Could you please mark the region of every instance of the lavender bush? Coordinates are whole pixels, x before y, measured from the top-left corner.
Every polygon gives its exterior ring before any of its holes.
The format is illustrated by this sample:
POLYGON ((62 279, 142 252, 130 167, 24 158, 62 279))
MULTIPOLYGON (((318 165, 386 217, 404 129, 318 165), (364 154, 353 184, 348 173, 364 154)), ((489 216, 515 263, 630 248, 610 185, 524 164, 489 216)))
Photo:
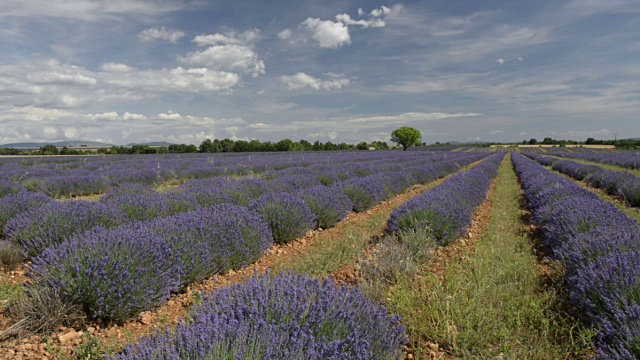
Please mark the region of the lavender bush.
POLYGON ((566 284, 571 302, 580 313, 584 321, 594 328, 597 333, 595 345, 602 359, 631 359, 640 357, 640 282, 640 226, 637 221, 629 218, 614 206, 603 202, 595 195, 571 182, 545 170, 535 163, 515 153, 512 159, 528 200, 528 206, 532 213, 532 221, 542 228, 545 243, 556 258, 566 269, 566 284))
POLYGON ((118 198, 122 196, 128 195, 149 196, 157 194, 155 190, 154 190, 149 186, 137 183, 122 183, 117 186, 113 188, 104 195, 100 200, 102 202, 109 202, 118 198))
POLYGON ((146 230, 161 238, 171 246, 175 255, 179 259, 184 272, 181 283, 185 285, 202 280, 216 273, 222 273, 230 269, 237 269, 257 261, 266 250, 273 245, 271 231, 266 223, 246 207, 230 204, 223 204, 200 210, 136 225, 146 230))
POLYGON ((342 189, 343 193, 350 198, 354 205, 353 211, 362 212, 370 208, 377 203, 385 199, 387 194, 384 184, 379 177, 373 176, 369 176, 361 178, 356 178, 342 182, 336 185, 342 189))
POLYGON ((151 338, 143 338, 136 344, 128 346, 122 354, 112 357, 117 360, 140 359, 287 359, 360 359, 364 360, 385 359, 400 359, 401 348, 407 340, 404 327, 400 323, 398 317, 390 317, 386 309, 367 300, 359 290, 336 286, 331 280, 319 281, 299 275, 288 274, 275 277, 265 276, 252 278, 247 283, 224 288, 207 298, 191 312, 192 322, 180 324, 174 332, 168 330, 151 338))
POLYGON ((194 210, 200 207, 197 201, 187 193, 172 193, 162 194, 154 193, 149 195, 143 194, 124 194, 110 200, 103 202, 123 211, 132 221, 143 221, 158 218, 164 218, 169 216, 194 210))
POLYGON ((47 248, 56 246, 70 236, 99 226, 108 228, 119 226, 127 222, 126 215, 116 208, 96 202, 76 201, 52 202, 27 212, 8 221, 4 229, 5 236, 10 241, 22 247, 28 257, 35 257, 47 248))
POLYGON ((14 182, 6 180, 0 180, 0 198, 2 198, 8 195, 10 195, 17 194, 23 188, 14 182))
POLYGON ((120 323, 136 317, 139 313, 160 304, 168 298, 171 293, 179 288, 183 272, 179 259, 173 251, 171 245, 160 237, 142 229, 121 228, 108 230, 103 228, 99 228, 73 237, 56 248, 48 248, 38 257, 33 260, 33 265, 30 275, 35 282, 61 292, 67 300, 80 306, 92 318, 120 323))
POLYGON ((313 212, 317 219, 317 227, 326 229, 334 226, 348 214, 353 210, 353 202, 339 188, 320 185, 299 191, 295 196, 305 201, 308 206, 313 212))
POLYGON ((316 218, 312 211, 303 200, 297 198, 288 194, 283 193, 279 194, 267 194, 256 200, 252 201, 249 207, 259 215, 270 227, 275 242, 281 244, 290 242, 304 235, 310 230, 316 228, 316 218))
POLYGON ((6 196, 0 199, 0 235, 4 235, 4 227, 9 220, 22 213, 37 208, 54 201, 54 200, 45 194, 35 193, 24 190, 16 194, 6 196))
POLYGON ((440 245, 446 245, 463 233, 470 224, 473 210, 484 201, 492 179, 496 176, 498 167, 505 154, 498 154, 469 170, 455 175, 440 185, 407 202, 392 212, 388 222, 386 231, 391 234, 395 233, 400 236, 404 231, 429 229, 430 233, 435 237, 440 245))

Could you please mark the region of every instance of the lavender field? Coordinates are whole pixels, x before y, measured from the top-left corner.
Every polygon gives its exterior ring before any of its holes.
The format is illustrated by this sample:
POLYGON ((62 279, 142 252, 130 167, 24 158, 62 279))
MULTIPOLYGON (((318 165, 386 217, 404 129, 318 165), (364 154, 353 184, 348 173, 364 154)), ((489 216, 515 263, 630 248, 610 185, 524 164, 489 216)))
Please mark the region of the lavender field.
POLYGON ((640 357, 640 224, 593 192, 602 190, 622 207, 639 207, 640 179, 624 169, 636 169, 635 153, 607 154, 553 151, 543 154, 534 149, 524 154, 491 151, 479 148, 459 148, 452 151, 374 151, 279 153, 0 158, 0 261, 3 277, 17 279, 1 285, 0 340, 0 358, 49 356, 63 358, 166 359, 362 359, 436 358, 445 355, 462 356, 458 346, 414 329, 408 318, 423 311, 417 308, 407 310, 370 290, 399 291, 403 278, 418 280, 439 262, 440 249, 451 248, 454 254, 462 242, 481 241, 491 226, 479 209, 492 206, 497 180, 505 177, 503 169, 514 169, 522 189, 510 192, 521 200, 519 211, 531 215, 514 220, 536 229, 528 236, 533 248, 544 250, 540 261, 551 262, 563 270, 552 288, 562 287, 567 294, 561 315, 593 333, 586 353, 612 359, 640 357), (193 291, 212 279, 233 279, 234 274, 258 266, 274 255, 294 264, 313 251, 323 254, 311 267, 325 266, 336 258, 351 256, 328 277, 312 278, 313 271, 270 271, 267 264, 243 281, 230 280, 213 291, 193 291), (347 237, 345 228, 361 225, 384 210, 370 236, 362 240, 364 248, 351 255, 319 238, 325 234, 347 237), (188 297, 181 316, 162 322, 155 312, 188 297), (618 166, 618 171, 570 161, 576 158, 618 166), (116 334, 123 329, 133 334, 126 340, 116 334), (473 226, 485 229, 472 237, 473 226), (108 348, 99 342, 119 344, 108 348))

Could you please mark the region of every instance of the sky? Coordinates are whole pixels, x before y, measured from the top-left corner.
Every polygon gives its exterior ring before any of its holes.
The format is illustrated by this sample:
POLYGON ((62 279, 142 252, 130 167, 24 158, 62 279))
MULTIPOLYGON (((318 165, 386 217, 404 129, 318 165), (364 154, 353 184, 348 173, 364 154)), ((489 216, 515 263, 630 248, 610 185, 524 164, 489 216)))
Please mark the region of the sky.
POLYGON ((1 0, 0 5, 0 144, 15 142, 49 142, 63 140, 99 141, 117 145, 158 141, 198 145, 206 139, 278 141, 284 139, 352 143, 390 140, 390 132, 403 125, 420 130, 426 143, 454 141, 512 142, 546 137, 577 140, 640 137, 640 0, 485 0, 373 1, 331 0, 268 1, 146 0, 1 0))

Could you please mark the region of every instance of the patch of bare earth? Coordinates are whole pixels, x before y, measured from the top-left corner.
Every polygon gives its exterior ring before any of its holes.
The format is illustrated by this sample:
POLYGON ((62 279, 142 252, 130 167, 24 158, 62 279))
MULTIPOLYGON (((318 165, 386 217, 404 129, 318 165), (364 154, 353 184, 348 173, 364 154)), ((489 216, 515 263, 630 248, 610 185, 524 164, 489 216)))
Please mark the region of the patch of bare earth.
MULTIPOLYGON (((406 192, 381 203, 362 213, 351 213, 336 226, 330 229, 310 231, 304 237, 286 245, 274 245, 255 263, 241 269, 212 277, 204 281, 192 285, 183 293, 174 296, 164 305, 151 311, 143 312, 137 319, 121 325, 102 326, 90 323, 81 329, 60 327, 54 334, 46 336, 33 336, 26 338, 13 339, 0 343, 0 360, 9 359, 55 359, 57 355, 71 356, 76 348, 94 338, 100 339, 101 346, 105 349, 118 349, 144 335, 148 335, 168 325, 175 325, 187 315, 188 308, 194 303, 194 293, 211 293, 217 289, 246 281, 255 274, 262 274, 279 262, 293 262, 317 243, 319 233, 338 234, 347 226, 357 225, 381 212, 389 211, 421 193, 427 186, 423 185, 413 187, 406 192)), ((11 325, 5 318, 5 328, 11 325)), ((27 281, 21 277, 15 281, 27 281)), ((382 228, 379 235, 383 235, 382 228)), ((0 319, 4 316, 0 312, 0 319)), ((323 236, 324 239, 332 236, 323 236)))

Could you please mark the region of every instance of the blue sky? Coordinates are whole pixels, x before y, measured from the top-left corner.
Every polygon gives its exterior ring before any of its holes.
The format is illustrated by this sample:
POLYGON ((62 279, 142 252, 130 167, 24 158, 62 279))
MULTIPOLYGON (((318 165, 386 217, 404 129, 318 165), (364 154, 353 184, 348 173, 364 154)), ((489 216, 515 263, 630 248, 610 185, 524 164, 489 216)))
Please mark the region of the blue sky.
POLYGON ((390 131, 403 125, 418 128, 427 143, 451 141, 518 141, 531 138, 575 139, 640 137, 640 2, 636 0, 510 1, 435 0, 431 1, 329 1, 84 0, 2 0, 0 12, 0 143, 27 141, 90 140, 119 144, 154 141, 199 144, 207 138, 255 139, 277 141, 285 138, 354 143, 377 140, 389 141, 390 131))

